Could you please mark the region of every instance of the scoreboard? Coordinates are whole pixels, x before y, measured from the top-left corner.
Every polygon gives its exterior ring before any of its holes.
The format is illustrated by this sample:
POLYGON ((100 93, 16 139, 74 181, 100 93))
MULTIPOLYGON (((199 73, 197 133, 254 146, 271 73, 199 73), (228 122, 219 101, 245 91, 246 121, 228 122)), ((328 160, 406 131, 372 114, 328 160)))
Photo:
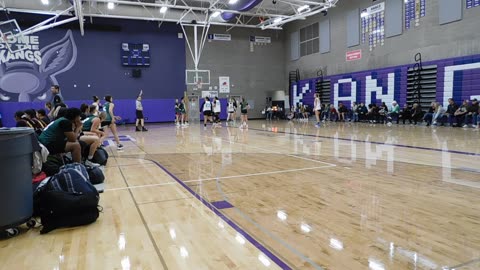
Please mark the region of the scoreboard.
POLYGON ((122 43, 121 50, 121 60, 122 66, 146 67, 150 66, 150 55, 149 44, 141 43, 122 43))

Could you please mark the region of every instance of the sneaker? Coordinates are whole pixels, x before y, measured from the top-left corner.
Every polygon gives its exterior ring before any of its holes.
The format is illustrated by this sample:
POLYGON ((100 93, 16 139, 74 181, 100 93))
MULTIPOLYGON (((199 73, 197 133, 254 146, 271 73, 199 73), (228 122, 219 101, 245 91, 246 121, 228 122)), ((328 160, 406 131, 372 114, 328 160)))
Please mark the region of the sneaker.
POLYGON ((142 131, 141 130, 137 125, 135 131, 138 132, 142 131))
POLYGON ((468 128, 469 127, 468 124, 466 124, 462 126, 464 127, 462 128, 468 128))
POLYGON ((142 131, 146 132, 147 131, 149 130, 144 127, 142 127, 142 131))
POLYGON ((125 147, 121 144, 118 144, 117 146, 117 150, 121 150, 125 147))
POLYGON ((93 162, 87 159, 84 163, 85 166, 92 167, 99 167, 102 165, 93 162))
POLYGON ((314 125, 316 126, 314 127, 319 128, 320 126, 320 124, 318 123, 314 125))

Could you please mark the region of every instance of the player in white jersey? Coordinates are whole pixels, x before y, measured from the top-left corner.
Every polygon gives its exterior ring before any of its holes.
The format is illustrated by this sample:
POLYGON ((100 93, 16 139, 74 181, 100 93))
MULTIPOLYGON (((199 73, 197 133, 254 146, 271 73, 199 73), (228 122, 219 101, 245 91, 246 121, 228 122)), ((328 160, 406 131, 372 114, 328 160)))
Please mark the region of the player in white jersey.
POLYGON ((209 97, 206 97, 204 102, 201 108, 202 108, 203 113, 204 117, 204 128, 206 128, 206 125, 207 121, 212 121, 212 111, 213 107, 209 97))
POLYGON ((314 105, 314 109, 316 120, 317 121, 315 125, 315 127, 320 127, 320 121, 321 107, 320 94, 316 93, 315 96, 314 105))
MULTIPOLYGON (((230 98, 228 103, 227 106, 228 115, 227 117, 226 126, 228 126, 228 122, 231 121, 235 122, 235 116, 237 105, 235 99, 231 98, 230 98)), ((234 126, 234 123, 233 124, 234 126)))
POLYGON ((217 96, 216 98, 215 96, 213 104, 214 120, 214 126, 217 127, 217 124, 220 128, 221 126, 220 114, 221 112, 221 103, 217 96))

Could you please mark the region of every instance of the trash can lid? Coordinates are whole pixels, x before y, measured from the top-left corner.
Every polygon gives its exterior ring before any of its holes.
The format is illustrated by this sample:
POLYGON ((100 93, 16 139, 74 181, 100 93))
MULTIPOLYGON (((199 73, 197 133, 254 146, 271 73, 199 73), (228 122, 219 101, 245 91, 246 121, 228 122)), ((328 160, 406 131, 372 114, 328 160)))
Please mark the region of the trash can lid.
POLYGON ((32 128, 20 127, 16 127, 14 128, 0 128, 0 140, 5 139, 9 139, 13 137, 25 135, 29 135, 35 132, 34 131, 32 128))

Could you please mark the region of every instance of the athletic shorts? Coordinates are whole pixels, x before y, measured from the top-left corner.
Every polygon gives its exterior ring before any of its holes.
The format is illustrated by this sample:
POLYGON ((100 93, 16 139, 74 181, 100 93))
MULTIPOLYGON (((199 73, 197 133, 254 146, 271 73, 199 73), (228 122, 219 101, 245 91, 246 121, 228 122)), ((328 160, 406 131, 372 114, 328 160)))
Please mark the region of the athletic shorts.
POLYGON ((45 145, 45 146, 48 150, 50 154, 58 154, 67 152, 65 150, 67 142, 68 141, 57 141, 59 142, 55 142, 45 145))
POLYGON ((101 123, 101 127, 110 126, 111 125, 111 121, 102 121, 101 123))
POLYGON ((204 111, 203 114, 205 116, 211 116, 212 114, 212 112, 210 111, 204 111))
POLYGON ((248 112, 246 110, 242 110, 241 113, 243 115, 247 115, 248 112))
POLYGON ((235 113, 235 111, 228 111, 228 113, 231 113, 229 114, 234 113, 235 113))
POLYGON ((143 110, 136 110, 136 119, 144 119, 143 110))

